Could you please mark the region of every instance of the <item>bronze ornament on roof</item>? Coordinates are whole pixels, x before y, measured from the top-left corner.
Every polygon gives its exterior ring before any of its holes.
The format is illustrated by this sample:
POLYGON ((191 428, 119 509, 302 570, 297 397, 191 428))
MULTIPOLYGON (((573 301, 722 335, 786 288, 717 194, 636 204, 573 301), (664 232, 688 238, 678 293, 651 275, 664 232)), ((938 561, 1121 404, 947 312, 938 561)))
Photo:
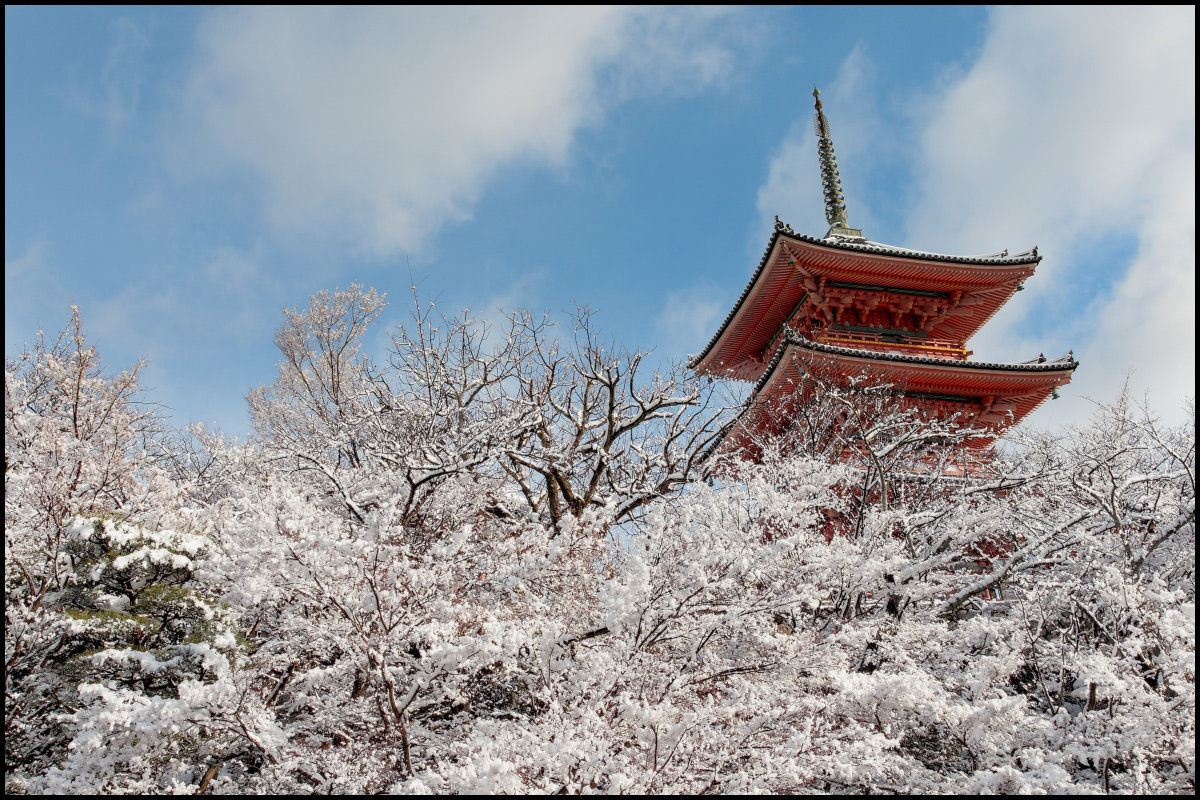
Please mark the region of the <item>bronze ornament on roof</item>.
POLYGON ((827 222, 831 225, 826 237, 837 236, 852 238, 862 238, 862 230, 849 228, 847 208, 827 119, 824 113, 819 90, 814 86, 813 94, 815 101, 814 129, 818 139, 818 148, 827 222))

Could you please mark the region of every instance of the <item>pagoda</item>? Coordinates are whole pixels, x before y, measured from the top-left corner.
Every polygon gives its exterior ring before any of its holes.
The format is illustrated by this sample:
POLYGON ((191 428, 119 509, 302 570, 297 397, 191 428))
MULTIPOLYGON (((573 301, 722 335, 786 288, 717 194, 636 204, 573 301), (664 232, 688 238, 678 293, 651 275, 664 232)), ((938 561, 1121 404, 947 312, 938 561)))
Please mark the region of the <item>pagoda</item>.
POLYGON ((747 409, 723 438, 718 448, 755 458, 755 448, 748 446, 756 435, 777 433, 788 427, 786 398, 805 391, 805 375, 839 376, 844 382, 861 375, 893 389, 900 402, 938 419, 952 418, 984 432, 985 446, 1068 384, 1078 363, 1070 353, 1055 359, 1038 358, 1016 363, 973 362, 966 342, 1030 279, 1041 259, 1036 249, 959 257, 874 243, 850 226, 830 132, 818 90, 814 90, 816 131, 828 229, 823 238, 800 234, 777 219, 762 259, 736 303, 703 351, 688 361, 696 373, 755 382, 747 409))

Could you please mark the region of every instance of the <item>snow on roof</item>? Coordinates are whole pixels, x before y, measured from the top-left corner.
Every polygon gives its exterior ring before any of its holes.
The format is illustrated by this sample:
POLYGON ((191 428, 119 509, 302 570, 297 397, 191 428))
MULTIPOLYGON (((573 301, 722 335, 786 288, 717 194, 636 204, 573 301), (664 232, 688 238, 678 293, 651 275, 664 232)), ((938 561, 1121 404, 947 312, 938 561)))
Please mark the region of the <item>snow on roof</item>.
POLYGON ((1017 264, 1036 263, 1041 260, 1036 246, 1027 250, 1010 255, 1007 249, 994 253, 978 255, 951 255, 899 247, 870 241, 866 239, 833 235, 824 238, 820 238, 797 233, 787 224, 777 220, 775 226, 775 232, 763 257, 765 263, 774 244, 777 235, 782 234, 795 239, 809 243, 832 247, 839 249, 915 258, 942 262, 976 264, 1017 264))

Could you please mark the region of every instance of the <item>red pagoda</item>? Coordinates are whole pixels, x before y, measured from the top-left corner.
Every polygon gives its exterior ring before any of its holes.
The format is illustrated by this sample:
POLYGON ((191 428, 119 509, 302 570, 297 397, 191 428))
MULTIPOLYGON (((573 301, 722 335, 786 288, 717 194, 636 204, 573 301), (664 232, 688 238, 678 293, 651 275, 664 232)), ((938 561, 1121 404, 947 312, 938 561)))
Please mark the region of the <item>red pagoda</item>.
POLYGON ((1070 354, 1051 360, 1042 357, 1019 363, 972 362, 966 343, 1030 278, 1041 259, 1036 248, 1011 255, 1008 251, 978 256, 945 255, 884 245, 867 240, 861 230, 850 228, 828 125, 817 90, 815 123, 829 231, 821 238, 799 234, 778 220, 761 262, 737 302, 704 350, 688 363, 698 373, 756 382, 748 409, 723 439, 720 450, 741 450, 751 434, 785 429, 787 421, 779 419, 782 398, 804 391, 804 374, 817 373, 845 378, 862 375, 894 387, 901 401, 940 419, 951 417, 999 436, 1007 426, 1019 422, 1070 380, 1078 364, 1070 354))

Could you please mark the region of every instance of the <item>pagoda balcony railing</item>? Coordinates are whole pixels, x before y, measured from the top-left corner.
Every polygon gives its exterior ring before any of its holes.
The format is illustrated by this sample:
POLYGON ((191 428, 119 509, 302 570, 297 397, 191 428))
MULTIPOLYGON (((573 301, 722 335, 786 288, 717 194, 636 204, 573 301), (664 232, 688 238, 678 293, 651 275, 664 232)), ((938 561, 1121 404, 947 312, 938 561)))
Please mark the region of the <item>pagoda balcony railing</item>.
POLYGON ((818 342, 835 346, 858 347, 866 346, 873 350, 890 350, 952 360, 966 360, 972 352, 952 342, 931 342, 926 339, 919 344, 903 337, 888 333, 842 330, 824 332, 813 338, 818 342))

